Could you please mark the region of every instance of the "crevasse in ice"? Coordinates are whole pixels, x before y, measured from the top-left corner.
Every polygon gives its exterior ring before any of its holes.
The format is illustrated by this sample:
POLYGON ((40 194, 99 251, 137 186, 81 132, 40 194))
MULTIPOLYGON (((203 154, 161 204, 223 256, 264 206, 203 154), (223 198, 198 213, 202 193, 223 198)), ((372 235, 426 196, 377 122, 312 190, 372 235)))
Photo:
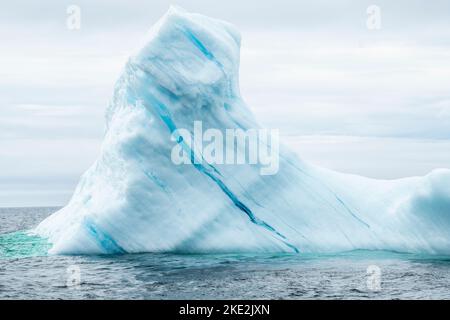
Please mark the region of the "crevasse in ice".
MULTIPOLYGON (((203 127, 224 130, 228 128, 260 128, 240 96, 238 79, 240 40, 239 32, 230 24, 172 7, 167 14, 152 28, 143 47, 129 59, 115 87, 114 95, 106 114, 106 131, 100 155, 97 160, 83 176, 69 204, 43 221, 33 232, 48 239, 52 245, 51 254, 153 252, 334 252, 358 249, 449 254, 450 247, 450 170, 436 170, 424 177, 416 177, 392 181, 379 181, 351 175, 345 175, 316 167, 302 161, 284 146, 280 147, 279 172, 273 175, 260 175, 260 164, 223 165, 202 164, 176 165, 170 160, 174 144, 184 142, 174 134, 180 127, 191 130, 195 121, 201 121, 203 127)), ((191 157, 203 157, 191 149, 191 157)))

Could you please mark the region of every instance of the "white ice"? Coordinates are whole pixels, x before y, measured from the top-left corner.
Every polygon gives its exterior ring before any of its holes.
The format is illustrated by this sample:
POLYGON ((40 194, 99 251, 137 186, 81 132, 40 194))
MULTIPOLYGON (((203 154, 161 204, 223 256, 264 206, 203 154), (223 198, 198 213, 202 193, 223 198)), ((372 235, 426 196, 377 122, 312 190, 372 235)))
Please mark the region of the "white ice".
POLYGON ((144 46, 129 59, 116 85, 113 98, 106 114, 106 133, 99 158, 83 176, 69 204, 42 222, 34 231, 52 242, 51 254, 81 254, 143 252, 335 252, 358 249, 445 254, 450 254, 450 169, 436 170, 424 177, 415 177, 392 181, 381 181, 337 173, 307 164, 281 145, 279 171, 274 175, 260 175, 260 165, 175 165, 171 160, 171 150, 176 143, 170 134, 177 128, 192 128, 194 121, 201 120, 204 128, 260 128, 240 96, 238 79, 240 40, 239 32, 230 24, 172 7, 149 33, 144 46))

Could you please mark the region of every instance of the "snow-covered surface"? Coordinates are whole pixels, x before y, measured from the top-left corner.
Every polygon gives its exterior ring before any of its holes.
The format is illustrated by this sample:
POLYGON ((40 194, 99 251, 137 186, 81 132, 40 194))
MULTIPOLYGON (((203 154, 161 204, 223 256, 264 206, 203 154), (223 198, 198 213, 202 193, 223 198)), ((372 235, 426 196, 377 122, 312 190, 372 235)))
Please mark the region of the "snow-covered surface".
POLYGON ((52 254, 148 252, 332 252, 359 249, 373 249, 446 254, 450 254, 450 169, 436 170, 424 177, 416 177, 392 181, 381 181, 337 173, 316 167, 302 161, 285 147, 281 146, 279 169, 276 175, 260 175, 260 165, 175 165, 171 160, 171 151, 175 143, 184 143, 172 135, 178 127, 191 129, 195 121, 201 120, 204 128, 216 128, 223 131, 227 128, 258 128, 256 121, 240 96, 238 79, 240 40, 239 32, 231 24, 172 7, 150 32, 143 47, 129 60, 115 88, 114 96, 106 114, 107 129, 99 158, 83 176, 69 204, 42 222, 34 231, 52 242, 52 254))

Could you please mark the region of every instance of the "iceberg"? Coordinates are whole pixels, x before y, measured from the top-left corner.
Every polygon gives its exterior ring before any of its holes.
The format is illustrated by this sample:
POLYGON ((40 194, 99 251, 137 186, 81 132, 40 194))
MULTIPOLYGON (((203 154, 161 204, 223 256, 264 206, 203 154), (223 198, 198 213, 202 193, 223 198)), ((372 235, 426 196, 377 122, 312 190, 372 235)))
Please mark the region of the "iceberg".
MULTIPOLYGON (((360 249, 439 254, 450 254, 450 169, 435 170, 426 176, 385 181, 344 174, 317 167, 302 160, 284 145, 279 146, 279 161, 277 174, 261 175, 261 164, 249 163, 234 165, 197 160, 206 156, 192 144, 186 143, 178 129, 194 131, 194 123, 200 121, 204 129, 213 129, 224 133, 228 129, 261 129, 255 118, 241 97, 239 88, 240 35, 234 25, 172 6, 149 33, 143 46, 131 56, 115 86, 113 97, 106 113, 106 132, 99 157, 81 178, 72 198, 66 206, 43 221, 33 230, 34 234, 47 238, 51 245, 49 254, 109 254, 151 252, 213 253, 246 252, 326 253, 360 249), (184 165, 174 164, 171 155, 176 144, 189 155, 192 163, 184 165)), ((237 148, 232 150, 239 154, 246 151, 237 148)))

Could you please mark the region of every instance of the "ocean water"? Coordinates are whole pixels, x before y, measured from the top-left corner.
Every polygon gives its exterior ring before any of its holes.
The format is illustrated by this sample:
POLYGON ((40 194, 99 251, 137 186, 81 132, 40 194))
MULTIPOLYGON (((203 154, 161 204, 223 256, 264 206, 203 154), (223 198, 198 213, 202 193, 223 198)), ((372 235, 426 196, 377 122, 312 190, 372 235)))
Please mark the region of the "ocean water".
POLYGON ((357 251, 331 255, 291 254, 210 254, 206 255, 156 254, 149 253, 108 256, 45 256, 48 245, 40 239, 31 237, 20 231, 30 229, 59 208, 0 208, 0 299, 450 299, 450 257, 427 256, 386 252, 357 251))

